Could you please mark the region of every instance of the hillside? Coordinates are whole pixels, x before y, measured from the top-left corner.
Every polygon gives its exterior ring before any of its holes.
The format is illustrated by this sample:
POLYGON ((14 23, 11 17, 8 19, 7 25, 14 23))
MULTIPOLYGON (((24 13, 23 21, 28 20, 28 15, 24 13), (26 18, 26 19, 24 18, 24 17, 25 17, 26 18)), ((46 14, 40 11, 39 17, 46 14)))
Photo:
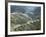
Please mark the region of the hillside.
POLYGON ((17 12, 13 12, 15 13, 11 13, 11 31, 25 31, 29 30, 27 31, 32 30, 39 30, 40 28, 40 21, 38 17, 37 18, 36 20, 33 20, 31 16, 29 17, 27 14, 19 12, 20 13, 17 12))

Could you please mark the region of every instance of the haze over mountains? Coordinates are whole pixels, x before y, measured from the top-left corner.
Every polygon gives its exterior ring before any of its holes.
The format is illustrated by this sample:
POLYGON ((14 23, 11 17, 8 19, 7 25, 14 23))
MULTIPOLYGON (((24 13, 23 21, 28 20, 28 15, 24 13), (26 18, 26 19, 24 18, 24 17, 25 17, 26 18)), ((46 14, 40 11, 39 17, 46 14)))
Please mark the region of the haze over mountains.
POLYGON ((37 16, 40 16, 41 15, 40 11, 41 13, 41 7, 29 6, 18 6, 12 5, 11 8, 11 13, 16 12, 20 13, 20 12, 25 14, 33 18, 37 16))

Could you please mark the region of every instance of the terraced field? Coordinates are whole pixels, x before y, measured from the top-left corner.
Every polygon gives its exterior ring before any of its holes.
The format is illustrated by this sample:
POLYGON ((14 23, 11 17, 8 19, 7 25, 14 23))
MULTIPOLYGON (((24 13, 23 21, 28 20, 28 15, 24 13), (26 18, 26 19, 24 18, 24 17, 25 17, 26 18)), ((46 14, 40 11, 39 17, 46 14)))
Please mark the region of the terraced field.
POLYGON ((38 19, 37 21, 37 19, 33 21, 33 19, 27 15, 22 13, 15 13, 17 14, 13 13, 11 15, 11 31, 24 31, 35 30, 39 30, 40 28, 40 20, 38 19))

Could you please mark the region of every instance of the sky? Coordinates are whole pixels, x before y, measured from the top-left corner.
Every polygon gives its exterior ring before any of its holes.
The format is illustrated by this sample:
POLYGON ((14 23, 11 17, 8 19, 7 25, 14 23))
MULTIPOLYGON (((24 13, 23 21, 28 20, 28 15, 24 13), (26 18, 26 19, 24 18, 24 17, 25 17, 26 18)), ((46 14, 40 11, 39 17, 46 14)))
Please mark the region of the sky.
POLYGON ((25 12, 23 13, 27 12, 30 13, 31 12, 33 14, 32 12, 40 12, 41 7, 40 9, 40 7, 30 6, 21 6, 11 5, 11 12, 25 12))

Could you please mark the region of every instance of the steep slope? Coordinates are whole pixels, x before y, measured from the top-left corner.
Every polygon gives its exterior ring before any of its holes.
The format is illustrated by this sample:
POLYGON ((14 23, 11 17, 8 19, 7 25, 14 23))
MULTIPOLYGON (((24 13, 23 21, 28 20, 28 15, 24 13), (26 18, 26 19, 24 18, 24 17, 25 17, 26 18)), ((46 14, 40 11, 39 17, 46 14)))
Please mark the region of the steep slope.
POLYGON ((16 12, 15 13, 11 13, 11 31, 23 31, 36 30, 40 30, 41 26, 40 19, 39 15, 35 20, 33 20, 30 15, 30 18, 27 14, 19 12, 20 13, 16 12))
MULTIPOLYGON (((29 24, 29 21, 32 21, 32 18, 25 14, 21 13, 12 13, 11 16, 11 30, 14 30, 14 28, 17 32, 16 28, 23 26, 21 27, 25 26, 24 29, 24 30, 29 29, 31 28, 26 24, 29 24), (29 27, 29 28, 28 29, 28 27, 29 27)), ((22 28, 21 30, 23 30, 22 28)))

